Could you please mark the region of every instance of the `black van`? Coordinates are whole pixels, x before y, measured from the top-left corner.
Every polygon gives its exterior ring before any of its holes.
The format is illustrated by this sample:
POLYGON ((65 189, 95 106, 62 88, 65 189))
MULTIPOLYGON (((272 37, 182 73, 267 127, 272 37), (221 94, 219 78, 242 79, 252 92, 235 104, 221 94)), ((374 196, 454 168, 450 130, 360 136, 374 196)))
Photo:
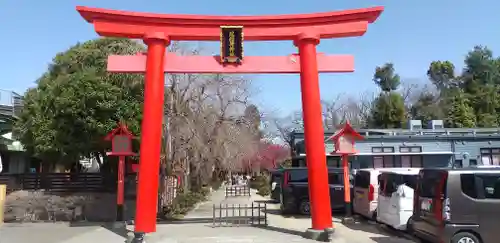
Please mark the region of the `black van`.
POLYGON ((500 242, 500 231, 498 227, 498 220, 500 216, 500 168, 469 168, 455 169, 443 168, 441 169, 422 169, 419 175, 414 197, 414 211, 409 225, 414 234, 424 242, 447 243, 489 243, 500 242))
POLYGON ((280 198, 281 190, 281 178, 283 171, 282 169, 276 169, 278 170, 271 171, 270 187, 271 189, 271 200, 276 201, 274 202, 279 202, 280 198))
MULTIPOLYGON (((283 213, 291 213, 310 214, 310 209, 308 185, 308 172, 306 167, 298 167, 292 168, 284 169, 281 178, 281 191, 280 206, 283 213)), ((330 188, 330 201, 332 210, 345 210, 344 195, 343 170, 339 168, 328 168, 329 172, 328 176, 330 188)), ((351 185, 351 196, 352 194, 352 183, 351 185)))

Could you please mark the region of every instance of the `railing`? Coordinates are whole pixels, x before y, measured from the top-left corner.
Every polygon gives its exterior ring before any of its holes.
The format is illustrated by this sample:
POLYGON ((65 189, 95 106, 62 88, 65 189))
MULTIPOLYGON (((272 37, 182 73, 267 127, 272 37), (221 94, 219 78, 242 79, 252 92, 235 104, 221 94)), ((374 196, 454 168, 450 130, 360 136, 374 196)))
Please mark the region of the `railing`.
POLYGON ((250 189, 249 185, 233 185, 231 186, 227 186, 225 189, 225 196, 226 198, 231 197, 235 197, 246 196, 250 197, 250 189))
POLYGON ((260 202, 252 202, 250 205, 246 204, 225 204, 213 205, 213 227, 230 227, 246 225, 255 226, 267 226, 267 204, 260 202))
MULTIPOLYGON (((116 175, 112 174, 92 173, 27 173, 25 174, 0 174, 0 184, 6 184, 9 192, 20 190, 42 190, 54 192, 116 192, 116 175)), ((127 175, 125 180, 135 180, 135 174, 133 175, 127 175)))
POLYGON ((0 89, 0 114, 12 116, 17 116, 22 108, 23 106, 23 97, 20 95, 12 91, 0 89))

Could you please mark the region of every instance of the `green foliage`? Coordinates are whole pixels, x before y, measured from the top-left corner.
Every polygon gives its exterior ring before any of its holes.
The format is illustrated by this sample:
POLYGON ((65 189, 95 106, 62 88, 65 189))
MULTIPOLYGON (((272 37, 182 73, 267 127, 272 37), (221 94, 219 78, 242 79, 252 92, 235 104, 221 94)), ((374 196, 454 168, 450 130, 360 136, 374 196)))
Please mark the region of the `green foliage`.
POLYGON ((218 190, 222 185, 222 180, 218 179, 217 180, 213 180, 211 186, 213 190, 218 190))
POLYGON ((452 62, 446 61, 433 61, 430 65, 428 70, 427 75, 431 81, 440 91, 448 89, 452 87, 456 86, 455 71, 455 67, 452 62))
POLYGON ((270 180, 269 176, 265 175, 257 175, 250 183, 250 187, 257 190, 257 194, 262 196, 266 196, 270 195, 271 191, 270 184, 270 180))
POLYGON ((475 127, 476 125, 476 118, 474 114, 473 110, 469 104, 469 100, 466 95, 462 90, 457 89, 450 93, 454 94, 450 98, 449 103, 447 109, 447 116, 445 120, 448 127, 460 128, 475 127))
POLYGON ((400 79, 399 75, 395 73, 394 65, 391 63, 387 63, 381 67, 376 67, 375 73, 373 79, 374 82, 379 86, 382 91, 387 92, 397 90, 400 84, 400 79))
POLYGON ((291 159, 287 159, 278 165, 280 166, 278 167, 283 168, 291 168, 292 166, 292 161, 291 159))
POLYGON ((378 128, 400 128, 404 123, 406 119, 406 114, 404 101, 401 95, 392 91, 387 93, 382 93, 374 100, 370 120, 371 127, 378 128))
POLYGON ((444 117, 442 108, 440 107, 441 103, 438 96, 434 95, 433 93, 427 92, 423 92, 419 96, 417 101, 411 106, 410 113, 413 119, 421 120, 423 124, 427 124, 431 120, 441 119, 444 117))
POLYGON ((435 61, 431 63, 427 73, 430 79, 440 92, 440 96, 436 101, 438 108, 428 103, 420 105, 419 109, 427 105, 427 112, 432 109, 433 115, 442 113, 446 115, 446 119, 447 126, 454 127, 498 127, 500 124, 500 116, 498 115, 500 110, 500 59, 494 56, 492 51, 486 47, 480 46, 475 46, 466 56, 464 61, 465 65, 464 69, 461 75, 455 76, 455 66, 450 61, 435 61))
POLYGON ((163 208, 163 216, 168 219, 178 219, 180 218, 194 208, 196 204, 201 202, 206 201, 210 193, 208 188, 204 188, 198 192, 182 192, 177 195, 172 204, 167 207, 163 208))
POLYGON ((140 135, 141 108, 143 100, 142 76, 129 74, 111 74, 106 71, 107 56, 113 54, 132 54, 145 49, 141 44, 127 39, 104 38, 88 41, 82 44, 78 44, 55 56, 47 71, 37 81, 37 87, 27 91, 24 100, 24 107, 15 128, 15 132, 25 147, 35 156, 74 162, 80 156, 104 151, 108 145, 103 140, 104 136, 115 127, 117 121, 125 122, 135 135, 140 135))

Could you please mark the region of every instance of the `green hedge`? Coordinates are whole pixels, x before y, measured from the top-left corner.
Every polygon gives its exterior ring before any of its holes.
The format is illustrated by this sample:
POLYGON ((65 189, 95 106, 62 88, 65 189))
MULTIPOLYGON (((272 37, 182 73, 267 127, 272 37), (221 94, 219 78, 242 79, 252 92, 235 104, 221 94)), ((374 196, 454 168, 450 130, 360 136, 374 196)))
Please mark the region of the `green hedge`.
POLYGON ((258 175, 260 176, 256 176, 250 183, 250 187, 257 190, 257 194, 262 196, 266 196, 270 195, 271 191, 270 184, 270 178, 266 175, 258 175))
POLYGON ((167 219, 178 219, 183 217, 187 213, 194 208, 197 203, 202 202, 207 200, 211 190, 207 187, 203 187, 198 191, 180 192, 173 201, 172 205, 167 206, 163 210, 163 216, 167 219))

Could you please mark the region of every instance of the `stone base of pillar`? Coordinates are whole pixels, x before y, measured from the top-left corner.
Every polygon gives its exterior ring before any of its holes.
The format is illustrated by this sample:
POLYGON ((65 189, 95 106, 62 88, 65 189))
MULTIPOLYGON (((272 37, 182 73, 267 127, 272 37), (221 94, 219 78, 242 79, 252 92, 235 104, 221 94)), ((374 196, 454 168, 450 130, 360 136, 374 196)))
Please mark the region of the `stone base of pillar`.
POLYGON ((131 243, 146 243, 145 238, 145 233, 137 232, 135 232, 134 235, 133 240, 132 238, 131 243))
POLYGON ((307 229, 304 234, 304 238, 318 241, 325 242, 330 242, 333 240, 334 236, 334 228, 328 228, 324 230, 307 229))

